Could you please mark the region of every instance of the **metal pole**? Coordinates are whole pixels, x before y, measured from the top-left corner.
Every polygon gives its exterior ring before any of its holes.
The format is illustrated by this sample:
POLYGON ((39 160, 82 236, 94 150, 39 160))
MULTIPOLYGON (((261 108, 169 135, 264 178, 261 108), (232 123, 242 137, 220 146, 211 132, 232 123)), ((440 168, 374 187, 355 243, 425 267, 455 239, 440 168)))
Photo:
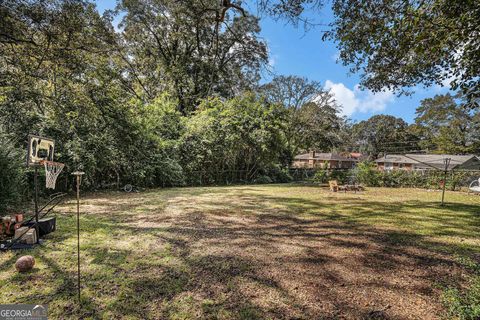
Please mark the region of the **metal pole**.
POLYGON ((76 178, 76 187, 77 209, 77 281, 78 297, 79 305, 81 305, 81 284, 80 261, 80 192, 81 178, 84 173, 82 172, 77 172, 79 171, 72 173, 76 178))
POLYGON ((77 274, 78 298, 79 304, 81 304, 81 297, 80 276, 80 220, 79 216, 80 206, 80 176, 76 175, 77 196, 77 269, 78 267, 77 274))
POLYGON ((38 245, 40 236, 39 235, 39 219, 38 200, 38 166, 35 166, 34 171, 34 190, 35 188, 34 197, 35 217, 35 224, 36 238, 36 242, 38 245))
POLYGON ((443 184, 442 195, 441 206, 444 206, 444 199, 445 195, 446 183, 448 169, 450 162, 451 159, 449 158, 445 158, 444 161, 445 165, 444 174, 443 184))

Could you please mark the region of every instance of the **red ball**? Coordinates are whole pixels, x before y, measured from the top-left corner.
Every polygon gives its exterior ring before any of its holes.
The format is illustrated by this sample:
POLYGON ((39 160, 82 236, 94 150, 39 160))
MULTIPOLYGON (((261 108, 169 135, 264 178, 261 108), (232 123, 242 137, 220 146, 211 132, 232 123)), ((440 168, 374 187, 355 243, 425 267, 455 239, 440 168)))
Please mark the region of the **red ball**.
POLYGON ((22 256, 16 261, 15 266, 18 272, 25 272, 29 271, 33 268, 35 264, 35 260, 34 257, 30 256, 22 256))

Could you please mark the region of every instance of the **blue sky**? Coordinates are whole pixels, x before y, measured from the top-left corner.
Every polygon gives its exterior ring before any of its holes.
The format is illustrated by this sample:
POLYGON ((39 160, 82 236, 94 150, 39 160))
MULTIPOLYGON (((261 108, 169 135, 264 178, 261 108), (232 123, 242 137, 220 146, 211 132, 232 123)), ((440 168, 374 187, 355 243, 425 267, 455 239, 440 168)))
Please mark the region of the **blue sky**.
MULTIPOLYGON (((262 17, 261 22, 262 31, 260 36, 268 43, 270 55, 270 66, 275 75, 297 75, 321 82, 326 88, 331 90, 343 108, 343 113, 355 121, 360 121, 366 119, 375 114, 388 114, 402 118, 409 123, 413 122, 416 107, 418 107, 422 99, 448 92, 447 88, 435 86, 429 88, 415 87, 413 96, 403 96, 399 97, 390 92, 383 92, 375 94, 369 91, 363 91, 358 88, 359 75, 350 73, 348 68, 336 62, 338 51, 333 42, 321 40, 322 32, 322 26, 306 31, 301 27, 297 28, 282 21, 274 21, 267 17, 262 17)), ((325 7, 321 13, 315 13, 315 20, 324 23, 328 23, 332 17, 330 9, 325 7)), ((97 1, 97 8, 102 12, 106 9, 114 8, 116 0, 97 1)), ((265 72, 265 81, 272 76, 265 72)), ((255 15, 255 8, 247 8, 255 15)))

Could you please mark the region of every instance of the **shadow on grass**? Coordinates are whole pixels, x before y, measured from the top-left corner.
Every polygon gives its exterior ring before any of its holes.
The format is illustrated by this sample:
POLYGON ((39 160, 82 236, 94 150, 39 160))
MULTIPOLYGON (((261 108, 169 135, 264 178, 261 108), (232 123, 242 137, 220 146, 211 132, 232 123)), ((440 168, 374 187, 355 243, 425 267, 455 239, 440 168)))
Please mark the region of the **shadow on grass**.
MULTIPOLYGON (((446 242, 438 240, 446 236, 474 239, 480 230, 478 206, 466 204, 449 204, 441 209, 436 202, 397 201, 381 202, 350 194, 342 200, 331 194, 323 194, 315 200, 289 195, 275 197, 261 191, 276 186, 254 187, 202 188, 172 189, 159 196, 154 192, 132 195, 115 195, 114 199, 88 200, 94 202, 97 211, 81 221, 88 232, 113 236, 119 233, 140 238, 152 237, 159 243, 158 247, 139 244, 137 248, 106 247, 104 243, 89 242, 86 247, 90 269, 84 276, 85 285, 90 291, 86 298, 84 316, 119 318, 124 317, 148 319, 184 318, 275 319, 327 319, 346 318, 363 319, 428 318, 441 312, 436 284, 460 280, 458 266, 446 252, 479 252, 476 245, 463 246, 460 241, 446 242), (174 197, 180 212, 173 214, 166 209, 166 203, 174 197), (202 203, 189 202, 189 197, 202 196, 202 203)), ((49 258, 47 250, 40 256, 59 280, 56 289, 44 297, 49 301, 56 299, 74 299, 75 286, 74 277, 49 258)), ((68 303, 64 314, 73 316, 76 310, 68 310, 68 303)), ((59 235, 55 240, 66 241, 69 236, 59 235)), ((72 228, 70 220, 66 227, 72 228)))

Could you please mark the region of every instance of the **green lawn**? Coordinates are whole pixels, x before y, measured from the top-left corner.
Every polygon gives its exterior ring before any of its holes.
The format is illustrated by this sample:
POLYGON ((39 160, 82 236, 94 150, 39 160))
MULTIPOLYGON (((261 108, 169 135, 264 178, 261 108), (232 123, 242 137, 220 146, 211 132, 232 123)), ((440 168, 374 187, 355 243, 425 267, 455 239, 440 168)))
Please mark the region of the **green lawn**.
POLYGON ((135 319, 436 319, 477 312, 473 298, 480 298, 477 263, 480 251, 480 196, 446 192, 446 207, 439 207, 440 193, 427 190, 370 188, 361 193, 331 193, 326 188, 298 185, 260 185, 251 186, 189 188, 154 190, 132 194, 114 192, 90 194, 83 199, 81 220, 83 305, 80 311, 76 302, 76 226, 74 201, 70 201, 57 210, 57 231, 47 237, 44 245, 29 251, 0 253, 0 303, 48 303, 50 318, 135 319), (13 263, 22 254, 32 254, 37 260, 36 268, 28 274, 16 274, 13 263))

